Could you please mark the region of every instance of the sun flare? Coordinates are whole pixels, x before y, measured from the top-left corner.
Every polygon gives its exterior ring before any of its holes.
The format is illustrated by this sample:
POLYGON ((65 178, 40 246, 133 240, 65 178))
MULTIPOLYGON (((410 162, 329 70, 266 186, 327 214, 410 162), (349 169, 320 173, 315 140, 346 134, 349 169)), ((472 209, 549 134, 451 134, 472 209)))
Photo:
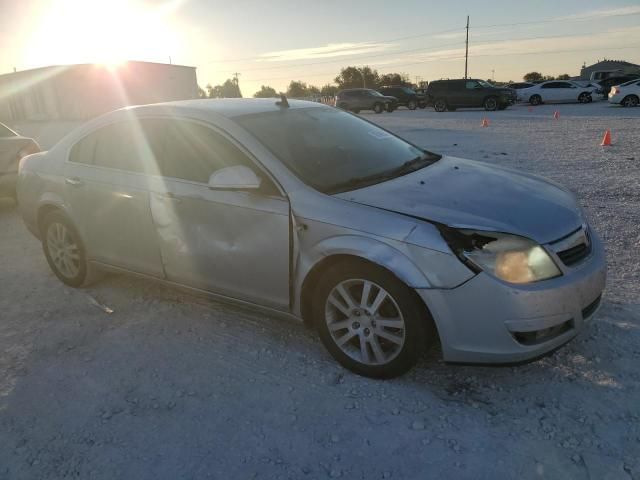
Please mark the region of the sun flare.
POLYGON ((180 47, 179 36, 170 16, 176 1, 151 8, 143 3, 124 0, 113 0, 106 2, 99 0, 60 0, 52 2, 48 8, 41 12, 38 27, 28 43, 25 54, 28 64, 34 66, 74 63, 98 63, 108 66, 115 66, 127 60, 145 60, 166 62, 171 55, 177 55, 180 47))

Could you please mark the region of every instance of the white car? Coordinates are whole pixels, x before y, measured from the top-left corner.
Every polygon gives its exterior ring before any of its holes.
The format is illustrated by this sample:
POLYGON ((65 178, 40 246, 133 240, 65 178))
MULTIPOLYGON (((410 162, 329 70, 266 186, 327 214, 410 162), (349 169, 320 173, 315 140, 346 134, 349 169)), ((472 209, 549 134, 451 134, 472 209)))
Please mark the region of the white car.
POLYGON ((635 79, 611 88, 608 98, 609 103, 615 104, 619 104, 625 107, 637 107, 640 103, 640 79, 635 79))
POLYGON ((583 86, 576 82, 572 81, 547 81, 528 88, 522 89, 518 91, 518 97, 521 101, 534 105, 538 105, 544 103, 559 103, 570 102, 589 103, 593 101, 597 88, 592 86, 583 86))

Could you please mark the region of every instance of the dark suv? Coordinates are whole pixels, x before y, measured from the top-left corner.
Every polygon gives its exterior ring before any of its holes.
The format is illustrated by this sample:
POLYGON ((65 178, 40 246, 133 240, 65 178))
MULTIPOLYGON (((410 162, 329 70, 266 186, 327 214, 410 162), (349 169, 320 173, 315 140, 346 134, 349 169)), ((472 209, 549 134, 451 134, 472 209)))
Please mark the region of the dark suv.
POLYGON ((483 107, 486 111, 503 110, 515 102, 516 95, 514 90, 507 88, 502 88, 496 87, 482 80, 472 79, 461 79, 457 80, 439 80, 430 82, 427 89, 427 99, 437 112, 443 112, 446 110, 452 111, 458 108, 466 108, 483 107))
POLYGON ((336 99, 336 107, 358 113, 362 110, 372 110, 376 113, 381 113, 386 110, 390 112, 394 110, 397 106, 397 98, 385 96, 375 90, 362 88, 346 89, 338 92, 336 99))
POLYGON ((378 90, 382 95, 394 97, 398 100, 398 106, 406 106, 409 110, 414 110, 418 107, 422 108, 426 108, 426 97, 417 93, 411 88, 404 86, 384 86, 378 90))

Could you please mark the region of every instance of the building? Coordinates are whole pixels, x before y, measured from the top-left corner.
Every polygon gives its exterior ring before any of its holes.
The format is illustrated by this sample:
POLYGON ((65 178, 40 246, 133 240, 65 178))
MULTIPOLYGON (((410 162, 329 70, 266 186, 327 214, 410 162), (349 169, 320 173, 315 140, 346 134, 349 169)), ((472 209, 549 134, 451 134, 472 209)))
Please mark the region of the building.
POLYGON ((640 65, 634 64, 626 61, 618 60, 609 60, 605 59, 589 66, 584 65, 581 69, 580 76, 579 78, 583 80, 589 80, 592 72, 599 71, 620 71, 621 74, 633 74, 637 73, 640 74, 640 65))
POLYGON ((84 120, 124 106, 197 98, 198 88, 195 67, 147 62, 130 61, 116 66, 109 66, 94 64, 84 64, 64 66, 52 66, 0 75, 0 121, 40 121, 63 120, 84 120))

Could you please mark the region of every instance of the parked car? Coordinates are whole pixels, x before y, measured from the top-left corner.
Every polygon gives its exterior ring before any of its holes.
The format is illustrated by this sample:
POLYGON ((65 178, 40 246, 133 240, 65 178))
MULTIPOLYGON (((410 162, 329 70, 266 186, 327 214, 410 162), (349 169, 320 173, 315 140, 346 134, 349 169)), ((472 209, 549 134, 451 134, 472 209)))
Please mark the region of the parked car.
POLYGON ((16 184, 19 161, 25 156, 40 151, 40 149, 36 141, 31 138, 22 136, 5 125, 0 122, 0 197, 15 197, 16 193, 16 184))
POLYGON ((438 80, 430 82, 427 88, 428 97, 428 101, 434 108, 437 112, 452 111, 458 108, 466 108, 483 107, 486 111, 503 110, 516 101, 515 91, 509 88, 502 88, 496 87, 482 80, 472 79, 460 79, 456 80, 438 80))
POLYGON ((599 81, 599 89, 597 93, 607 97, 613 86, 617 86, 636 79, 640 80, 640 77, 636 75, 625 75, 623 76, 609 77, 609 78, 599 81))
POLYGON ((338 92, 336 99, 336 106, 344 110, 348 110, 358 114, 362 110, 371 110, 380 115, 384 110, 391 112, 397 108, 398 102, 396 98, 383 95, 375 90, 362 88, 356 88, 354 89, 346 89, 338 92))
POLYGON ((41 240, 48 264, 61 282, 76 287, 89 282, 97 268, 133 273, 301 319, 314 326, 327 349, 338 362, 360 375, 391 378, 408 370, 428 346, 440 342, 445 361, 495 363, 531 360, 566 343, 587 325, 598 306, 605 283, 606 267, 602 241, 589 225, 574 196, 566 189, 532 174, 483 163, 430 153, 355 115, 319 103, 266 99, 224 99, 184 101, 128 108, 96 118, 72 132, 49 151, 28 156, 20 164, 18 195, 21 214, 29 230, 41 240))
POLYGON ((640 103, 640 79, 636 78, 621 85, 613 86, 608 96, 608 102, 614 104, 619 104, 625 107, 637 107, 640 103))
POLYGON ((588 103, 592 102, 597 88, 589 84, 583 86, 576 82, 572 81, 560 81, 555 80, 544 82, 525 89, 518 90, 518 98, 524 102, 533 105, 538 105, 544 103, 564 103, 571 102, 588 103))
POLYGON ((414 110, 417 108, 426 108, 426 97, 417 93, 411 88, 404 86, 384 86, 377 91, 386 96, 395 97, 398 101, 398 106, 405 106, 410 110, 414 110))
POLYGON ((507 87, 516 90, 520 90, 522 89, 531 87, 535 85, 535 83, 529 82, 518 82, 516 83, 512 83, 507 85, 507 87))

